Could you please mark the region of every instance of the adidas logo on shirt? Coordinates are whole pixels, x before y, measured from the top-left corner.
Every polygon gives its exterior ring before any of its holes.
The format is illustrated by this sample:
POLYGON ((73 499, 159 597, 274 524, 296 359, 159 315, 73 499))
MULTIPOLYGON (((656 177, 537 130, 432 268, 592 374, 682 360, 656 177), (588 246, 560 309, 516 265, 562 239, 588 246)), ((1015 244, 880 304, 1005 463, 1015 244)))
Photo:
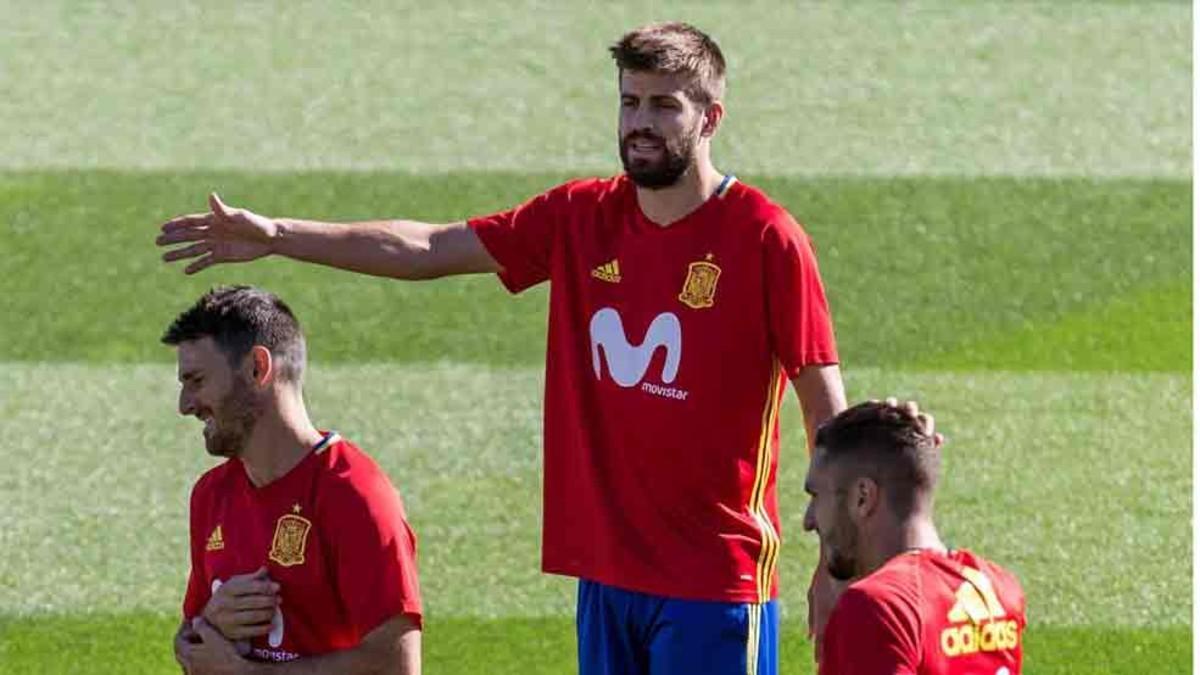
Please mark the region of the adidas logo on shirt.
POLYGON ((205 549, 207 551, 216 551, 224 549, 224 544, 221 525, 217 525, 208 538, 205 549))
POLYGON ((984 652, 992 652, 1015 649, 1020 644, 1020 627, 1016 620, 1006 620, 1006 612, 1001 604, 989 579, 982 572, 965 566, 961 572, 966 579, 955 592, 955 602, 947 616, 947 622, 953 625, 941 631, 940 642, 943 653, 951 658, 984 652))
POLYGON ((621 280, 619 264, 618 260, 614 258, 613 260, 592 270, 590 276, 611 283, 619 283, 621 280))

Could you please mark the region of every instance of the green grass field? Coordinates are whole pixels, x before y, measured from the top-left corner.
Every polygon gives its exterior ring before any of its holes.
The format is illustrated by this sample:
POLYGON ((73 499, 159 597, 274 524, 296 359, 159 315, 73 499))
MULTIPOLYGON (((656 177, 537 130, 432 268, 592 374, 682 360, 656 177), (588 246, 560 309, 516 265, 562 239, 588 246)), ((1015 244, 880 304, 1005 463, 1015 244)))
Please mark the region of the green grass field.
MULTIPOLYGON (((173 353, 157 340, 172 317, 213 284, 261 283, 290 301, 310 336, 309 411, 371 451, 400 488, 420 539, 427 673, 573 673, 573 583, 538 573, 541 397, 546 288, 513 298, 486 276, 409 285, 279 261, 217 269, 189 279, 160 263, 152 239, 162 219, 202 208, 207 191, 267 214, 348 220, 393 215, 444 221, 506 207, 571 175, 615 172, 612 73, 604 49, 623 29, 652 18, 681 17, 713 30, 731 60, 730 115, 716 149, 717 165, 764 189, 802 220, 814 238, 832 302, 850 397, 918 397, 949 438, 938 516, 943 535, 1016 570, 1029 594, 1029 673, 1188 673, 1192 650, 1192 337, 1191 10, 1186 3, 606 3, 526 3, 363 4, 339 13, 323 5, 129 3, 118 9, 64 2, 27 7, 0 2, 0 413, 0 673, 172 673, 170 645, 187 568, 186 498, 193 480, 208 467, 196 422, 176 416, 173 353)), ((812 673, 803 595, 815 544, 802 530, 804 443, 797 405, 788 399, 781 478, 783 673, 812 673)))

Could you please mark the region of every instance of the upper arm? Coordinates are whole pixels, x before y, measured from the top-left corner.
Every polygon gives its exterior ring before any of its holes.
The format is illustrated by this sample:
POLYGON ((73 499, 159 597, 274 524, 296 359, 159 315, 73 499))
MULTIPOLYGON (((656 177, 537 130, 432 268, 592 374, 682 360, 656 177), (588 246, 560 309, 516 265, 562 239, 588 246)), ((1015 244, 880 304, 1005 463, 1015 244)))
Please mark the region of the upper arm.
POLYGON ((499 272, 502 268, 485 246, 474 230, 464 221, 442 225, 432 226, 428 236, 429 256, 430 263, 427 276, 431 278, 456 274, 491 273, 499 272))
POLYGON ((411 616, 399 615, 389 619, 366 635, 359 648, 370 654, 372 659, 380 666, 379 672, 398 675, 415 675, 421 671, 421 628, 411 616))
POLYGON ((202 611, 209 598, 208 584, 204 574, 203 563, 203 557, 204 551, 201 544, 204 540, 205 535, 202 530, 200 497, 198 488, 193 488, 189 511, 189 522, 190 566, 183 603, 182 612, 185 620, 191 619, 202 611))
POLYGON ((400 497, 384 476, 378 475, 357 485, 342 485, 336 500, 331 503, 333 519, 339 523, 332 541, 337 589, 351 622, 360 634, 367 634, 392 617, 406 615, 419 626, 422 611, 420 598, 416 554, 417 548, 416 537, 406 520, 400 497))
POLYGON ((767 319, 772 349, 790 379, 795 379, 806 366, 837 364, 838 358, 831 315, 811 242, 797 223, 781 210, 775 221, 766 225, 762 235, 764 280, 767 319))
POLYGON ((568 183, 538 195, 511 210, 471 219, 465 224, 472 230, 498 267, 500 279, 509 291, 515 293, 549 279, 556 236, 570 209, 570 192, 568 183))

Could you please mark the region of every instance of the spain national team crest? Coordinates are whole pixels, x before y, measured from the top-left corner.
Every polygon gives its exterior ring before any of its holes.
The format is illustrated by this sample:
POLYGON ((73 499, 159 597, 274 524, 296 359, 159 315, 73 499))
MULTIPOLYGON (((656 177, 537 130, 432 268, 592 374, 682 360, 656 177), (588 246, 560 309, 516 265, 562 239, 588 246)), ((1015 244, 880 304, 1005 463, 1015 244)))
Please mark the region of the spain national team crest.
POLYGON ((711 262, 712 254, 706 255, 706 260, 689 263, 688 271, 679 300, 693 309, 702 309, 714 306, 714 298, 718 279, 721 273, 721 268, 711 262))
POLYGON ((313 524, 305 518, 294 514, 287 514, 280 517, 277 522, 269 554, 269 559, 285 567, 303 564, 306 560, 304 555, 307 537, 313 524))

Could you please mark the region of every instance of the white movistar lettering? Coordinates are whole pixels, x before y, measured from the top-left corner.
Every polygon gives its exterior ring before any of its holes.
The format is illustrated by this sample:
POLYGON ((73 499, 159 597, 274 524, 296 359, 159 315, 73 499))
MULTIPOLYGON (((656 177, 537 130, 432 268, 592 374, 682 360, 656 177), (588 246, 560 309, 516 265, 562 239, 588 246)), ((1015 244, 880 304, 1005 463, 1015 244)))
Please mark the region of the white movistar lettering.
MULTIPOLYGON (((612 379, 620 386, 630 388, 638 384, 644 377, 656 350, 661 347, 667 351, 662 374, 662 381, 668 384, 674 381, 677 374, 682 354, 682 333, 679 319, 670 312, 661 313, 651 322, 641 343, 635 346, 627 338, 621 318, 617 311, 611 308, 602 308, 593 315, 589 328, 594 371, 597 378, 601 378, 601 353, 602 349, 612 379)), ((687 392, 668 387, 658 387, 659 391, 649 391, 662 396, 667 389, 680 395, 671 395, 667 397, 683 399, 687 392)))

